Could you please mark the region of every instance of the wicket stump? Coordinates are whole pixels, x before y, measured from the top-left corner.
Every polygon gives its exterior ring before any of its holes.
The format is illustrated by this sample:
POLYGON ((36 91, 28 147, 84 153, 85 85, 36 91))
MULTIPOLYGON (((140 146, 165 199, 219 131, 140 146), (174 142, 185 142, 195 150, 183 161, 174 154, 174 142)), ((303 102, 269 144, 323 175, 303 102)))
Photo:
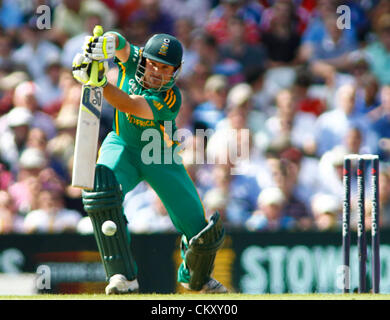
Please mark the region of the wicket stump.
POLYGON ((351 154, 344 157, 343 180, 344 190, 342 225, 342 248, 344 271, 344 282, 343 293, 349 293, 350 273, 350 237, 351 231, 350 227, 351 205, 351 181, 352 177, 351 164, 352 160, 357 160, 357 241, 359 268, 359 284, 358 293, 364 293, 367 291, 366 280, 366 272, 367 250, 365 223, 365 168, 367 163, 371 164, 371 226, 372 248, 372 289, 373 293, 379 293, 380 279, 380 252, 379 229, 379 158, 377 155, 367 154, 361 155, 351 154))

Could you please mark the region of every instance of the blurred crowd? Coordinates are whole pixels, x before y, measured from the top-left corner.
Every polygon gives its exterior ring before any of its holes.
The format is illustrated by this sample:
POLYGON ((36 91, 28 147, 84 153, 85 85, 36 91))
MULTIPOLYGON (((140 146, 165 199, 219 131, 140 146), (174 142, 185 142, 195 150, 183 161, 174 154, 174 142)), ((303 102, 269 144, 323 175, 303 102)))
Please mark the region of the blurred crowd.
MULTIPOLYGON (((203 202, 207 215, 219 210, 227 229, 242 229, 254 232, 272 230, 340 230, 343 195, 343 157, 350 153, 371 153, 380 155, 380 193, 381 227, 390 226, 390 38, 390 0, 380 0, 83 0, 0 0, 0 233, 69 232, 90 233, 92 228, 82 205, 81 190, 70 186, 74 144, 81 87, 72 77, 71 66, 74 55, 80 51, 86 35, 90 35, 95 25, 100 24, 107 30, 116 30, 125 36, 130 43, 140 46, 154 33, 169 33, 175 35, 184 45, 184 62, 178 83, 182 93, 183 102, 177 120, 177 126, 192 133, 182 154, 183 160, 203 202), (249 140, 248 151, 235 160, 230 158, 232 147, 245 137, 249 140), (226 161, 214 163, 196 161, 200 151, 226 161), (49 9, 50 17, 42 29, 42 11, 36 11, 42 5, 49 9), (211 132, 203 142, 196 133, 200 130, 211 132), (342 4, 349 10, 338 10, 342 4), (228 135, 234 129, 237 135, 228 135)), ((173 232, 174 228, 162 203, 148 185, 142 183, 125 196, 124 209, 132 232, 173 232)), ((105 102, 100 129, 100 144, 112 127, 113 109, 105 102)), ((109 82, 116 83, 117 71, 114 66, 109 73, 109 82)), ((366 201, 367 228, 370 227, 370 201, 366 201)), ((352 187, 352 196, 356 196, 356 187, 352 187)))

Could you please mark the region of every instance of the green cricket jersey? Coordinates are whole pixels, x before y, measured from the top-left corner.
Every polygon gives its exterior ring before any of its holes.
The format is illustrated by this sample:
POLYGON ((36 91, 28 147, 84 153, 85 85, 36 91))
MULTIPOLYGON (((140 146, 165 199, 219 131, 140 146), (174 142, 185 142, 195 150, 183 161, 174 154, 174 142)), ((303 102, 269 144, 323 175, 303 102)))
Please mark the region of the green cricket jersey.
POLYGON ((120 89, 129 94, 142 95, 148 103, 152 111, 154 116, 153 120, 141 118, 115 109, 115 114, 113 126, 113 130, 125 141, 127 145, 141 149, 151 141, 142 141, 141 137, 144 131, 151 128, 155 129, 159 132, 161 140, 161 147, 174 148, 179 143, 172 140, 173 135, 177 128, 176 127, 175 119, 179 111, 181 104, 181 95, 179 89, 175 86, 168 90, 163 92, 157 92, 143 88, 135 79, 135 74, 142 49, 134 45, 130 45, 130 52, 129 59, 124 63, 116 58, 114 61, 119 69, 117 85, 120 89), (167 130, 164 126, 168 123, 167 130))

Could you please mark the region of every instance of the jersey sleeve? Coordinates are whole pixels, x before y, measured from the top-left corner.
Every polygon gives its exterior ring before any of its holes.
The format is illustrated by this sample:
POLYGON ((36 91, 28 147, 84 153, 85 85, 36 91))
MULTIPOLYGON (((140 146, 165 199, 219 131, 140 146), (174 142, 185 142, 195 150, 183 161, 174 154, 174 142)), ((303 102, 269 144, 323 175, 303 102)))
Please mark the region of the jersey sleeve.
POLYGON ((161 94, 155 95, 154 94, 146 95, 144 97, 150 106, 154 116, 154 120, 158 121, 161 120, 165 120, 170 121, 175 119, 179 111, 181 104, 181 96, 180 92, 177 87, 174 87, 161 94))

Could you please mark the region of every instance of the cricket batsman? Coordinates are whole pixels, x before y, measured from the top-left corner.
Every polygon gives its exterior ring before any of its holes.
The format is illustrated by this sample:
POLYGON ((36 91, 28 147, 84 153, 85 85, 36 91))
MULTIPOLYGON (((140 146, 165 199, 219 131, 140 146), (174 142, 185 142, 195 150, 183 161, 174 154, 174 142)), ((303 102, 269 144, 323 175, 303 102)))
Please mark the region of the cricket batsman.
POLYGON ((173 151, 178 145, 167 132, 165 128, 168 123, 172 129, 172 136, 176 129, 175 120, 181 105, 181 94, 175 83, 181 70, 183 51, 182 45, 174 36, 167 34, 155 34, 146 43, 144 47, 138 47, 129 43, 120 33, 110 31, 100 36, 87 37, 83 47, 84 53, 77 54, 73 61, 73 77, 82 84, 91 83, 91 61, 99 61, 99 78, 92 86, 102 87, 104 97, 115 109, 113 129, 103 141, 97 160, 93 190, 83 190, 83 201, 85 209, 92 221, 95 236, 108 281, 105 294, 126 294, 138 291, 137 266, 130 248, 130 235, 122 205, 123 196, 134 188, 140 181, 146 181, 155 191, 165 206, 176 229, 182 234, 181 247, 182 262, 178 270, 177 279, 185 288, 206 293, 224 293, 228 290, 211 276, 217 251, 222 246, 225 233, 219 214, 215 212, 207 221, 201 200, 194 185, 183 164, 172 161, 164 161, 166 157, 172 157, 173 151), (142 156, 142 150, 149 142, 141 139, 143 132, 148 129, 154 129, 161 138, 160 147, 162 160, 158 163, 146 164, 142 156), (113 58, 119 69, 117 86, 108 83, 105 75, 108 67, 107 59, 113 58), (107 220, 113 221, 118 228, 113 237, 103 234, 101 226, 107 220))

